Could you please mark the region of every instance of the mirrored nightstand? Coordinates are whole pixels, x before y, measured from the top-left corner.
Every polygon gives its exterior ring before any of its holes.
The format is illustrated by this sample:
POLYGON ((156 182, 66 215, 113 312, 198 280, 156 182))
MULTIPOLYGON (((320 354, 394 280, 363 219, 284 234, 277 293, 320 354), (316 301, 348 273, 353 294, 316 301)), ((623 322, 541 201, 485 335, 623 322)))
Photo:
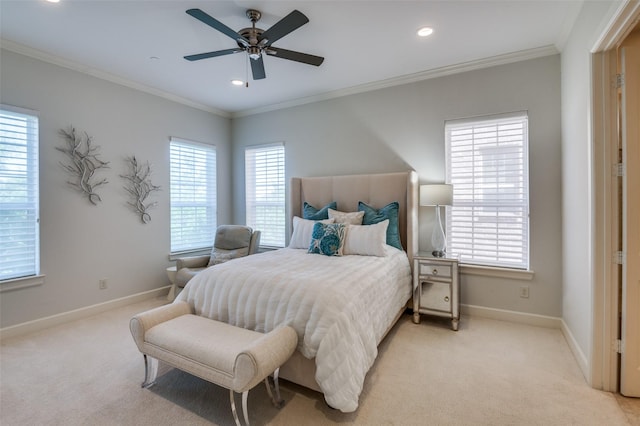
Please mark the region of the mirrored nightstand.
POLYGON ((420 324, 420 315, 423 314, 451 318, 453 330, 457 331, 460 317, 459 300, 459 282, 458 257, 447 257, 437 258, 426 252, 420 252, 414 258, 413 283, 413 323, 420 324))

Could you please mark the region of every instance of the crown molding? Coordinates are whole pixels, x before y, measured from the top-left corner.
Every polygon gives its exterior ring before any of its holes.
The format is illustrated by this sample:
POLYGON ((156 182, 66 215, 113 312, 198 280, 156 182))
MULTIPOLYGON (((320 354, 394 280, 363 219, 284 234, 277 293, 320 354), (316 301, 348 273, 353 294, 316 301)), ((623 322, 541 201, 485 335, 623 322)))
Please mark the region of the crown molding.
POLYGON ((210 106, 195 102, 185 98, 163 91, 159 89, 144 85, 113 74, 72 61, 64 59, 55 55, 36 49, 5 39, 0 39, 0 47, 7 50, 49 63, 69 69, 114 83, 169 100, 178 103, 226 118, 231 118, 231 113, 210 106))
POLYGON ((558 54, 559 50, 553 45, 519 51, 443 67, 433 69, 370 83, 355 86, 308 97, 300 98, 285 102, 231 113, 231 118, 238 118, 302 105, 381 89, 420 81, 445 76, 517 62, 558 54))
POLYGON ((7 50, 79 72, 153 95, 226 118, 238 118, 337 98, 411 83, 450 75, 548 56, 558 54, 559 50, 552 45, 510 53, 428 70, 406 75, 319 94, 261 107, 234 112, 225 111, 178 96, 152 87, 144 85, 104 71, 61 58, 43 51, 22 45, 6 39, 0 39, 0 47, 7 50))

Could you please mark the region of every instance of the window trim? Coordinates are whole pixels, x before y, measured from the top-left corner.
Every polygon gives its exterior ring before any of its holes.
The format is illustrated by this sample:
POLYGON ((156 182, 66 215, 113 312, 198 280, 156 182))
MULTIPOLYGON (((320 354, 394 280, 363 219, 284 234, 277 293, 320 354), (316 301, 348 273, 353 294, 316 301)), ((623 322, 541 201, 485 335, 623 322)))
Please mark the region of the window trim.
POLYGON ((169 218, 170 225, 169 230, 169 252, 168 256, 171 261, 181 257, 210 253, 213 246, 213 242, 215 237, 215 230, 217 226, 218 202, 217 204, 218 190, 218 180, 217 175, 218 169, 217 162, 218 154, 216 145, 212 144, 195 141, 184 138, 171 136, 169 140, 169 218), (196 147, 200 147, 206 150, 210 150, 215 154, 213 165, 213 174, 215 177, 215 183, 214 187, 215 193, 213 197, 214 207, 212 218, 211 236, 209 244, 205 246, 172 251, 171 222, 172 221, 171 214, 172 205, 171 188, 171 146, 173 143, 196 147))
POLYGON ((245 164, 245 171, 244 175, 245 179, 245 223, 249 226, 255 227, 249 220, 249 210, 248 183, 247 174, 248 170, 247 165, 247 152, 270 148, 282 148, 283 168, 282 184, 283 196, 284 220, 282 224, 282 228, 283 236, 282 245, 265 244, 265 230, 259 229, 262 233, 260 245, 260 249, 276 249, 285 247, 287 243, 286 228, 286 211, 287 207, 286 198, 286 187, 287 183, 286 174, 286 151, 284 142, 274 142, 270 143, 246 146, 244 148, 245 164))
POLYGON ((526 270, 522 269, 499 267, 480 265, 468 263, 460 263, 459 266, 460 273, 463 275, 476 276, 483 276, 495 278, 501 278, 528 281, 532 280, 535 274, 534 270, 528 269, 526 270))
MULTIPOLYGON (((530 188, 529 157, 529 117, 527 110, 470 117, 450 120, 446 120, 444 125, 446 160, 446 182, 451 184, 451 146, 449 134, 449 128, 454 127, 496 121, 505 121, 521 119, 527 124, 524 134, 523 146, 524 158, 522 164, 523 186, 523 193, 526 201, 522 204, 527 207, 524 216, 526 223, 523 232, 518 235, 526 242, 526 255, 523 259, 525 265, 513 265, 513 266, 476 262, 472 259, 461 260, 461 272, 467 275, 478 275, 530 280, 534 276, 531 267, 531 251, 530 188)), ((451 233, 452 215, 452 209, 447 209, 447 235, 451 233)), ((454 186, 454 197, 455 195, 455 184, 454 186)), ((479 204, 471 204, 475 206, 479 204)))
POLYGON ((39 286, 44 284, 46 275, 41 274, 17 278, 7 279, 0 282, 0 293, 21 289, 26 288, 39 286))
POLYGON ((35 181, 36 186, 35 207, 36 223, 34 235, 34 269, 33 274, 11 277, 4 279, 0 279, 0 292, 35 286, 40 285, 44 283, 44 276, 41 272, 41 245, 40 240, 41 236, 40 221, 40 122, 40 115, 39 111, 18 107, 12 105, 0 103, 0 110, 32 117, 36 119, 36 134, 34 150, 36 163, 34 176, 30 176, 29 180, 35 181))

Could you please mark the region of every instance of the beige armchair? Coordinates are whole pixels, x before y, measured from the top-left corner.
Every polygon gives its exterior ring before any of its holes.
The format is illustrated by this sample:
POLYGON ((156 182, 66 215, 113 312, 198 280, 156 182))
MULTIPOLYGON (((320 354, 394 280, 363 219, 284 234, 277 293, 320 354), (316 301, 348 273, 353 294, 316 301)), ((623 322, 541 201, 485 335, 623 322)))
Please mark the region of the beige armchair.
POLYGON ((232 259, 245 256, 256 253, 259 246, 261 233, 247 226, 237 225, 222 225, 217 228, 214 243, 211 254, 207 255, 187 257, 177 259, 175 285, 179 288, 183 288, 189 280, 199 272, 210 266, 225 262, 232 259))

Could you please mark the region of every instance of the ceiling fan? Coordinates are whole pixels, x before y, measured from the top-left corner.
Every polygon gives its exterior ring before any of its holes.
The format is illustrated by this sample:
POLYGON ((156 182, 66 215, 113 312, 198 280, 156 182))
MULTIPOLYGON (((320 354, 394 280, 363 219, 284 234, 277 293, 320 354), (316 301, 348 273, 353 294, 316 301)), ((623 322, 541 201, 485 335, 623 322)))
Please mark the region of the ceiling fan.
POLYGON ((242 29, 236 32, 200 9, 194 8, 186 11, 186 13, 217 30, 236 41, 239 47, 185 56, 186 60, 193 61, 242 52, 247 52, 250 59, 253 79, 257 80, 266 78, 262 53, 271 56, 317 66, 321 65, 325 58, 322 57, 275 47, 271 44, 309 22, 308 18, 301 12, 295 10, 283 18, 267 30, 256 28, 255 24, 261 17, 261 12, 254 9, 247 9, 246 15, 252 23, 252 27, 242 29))

